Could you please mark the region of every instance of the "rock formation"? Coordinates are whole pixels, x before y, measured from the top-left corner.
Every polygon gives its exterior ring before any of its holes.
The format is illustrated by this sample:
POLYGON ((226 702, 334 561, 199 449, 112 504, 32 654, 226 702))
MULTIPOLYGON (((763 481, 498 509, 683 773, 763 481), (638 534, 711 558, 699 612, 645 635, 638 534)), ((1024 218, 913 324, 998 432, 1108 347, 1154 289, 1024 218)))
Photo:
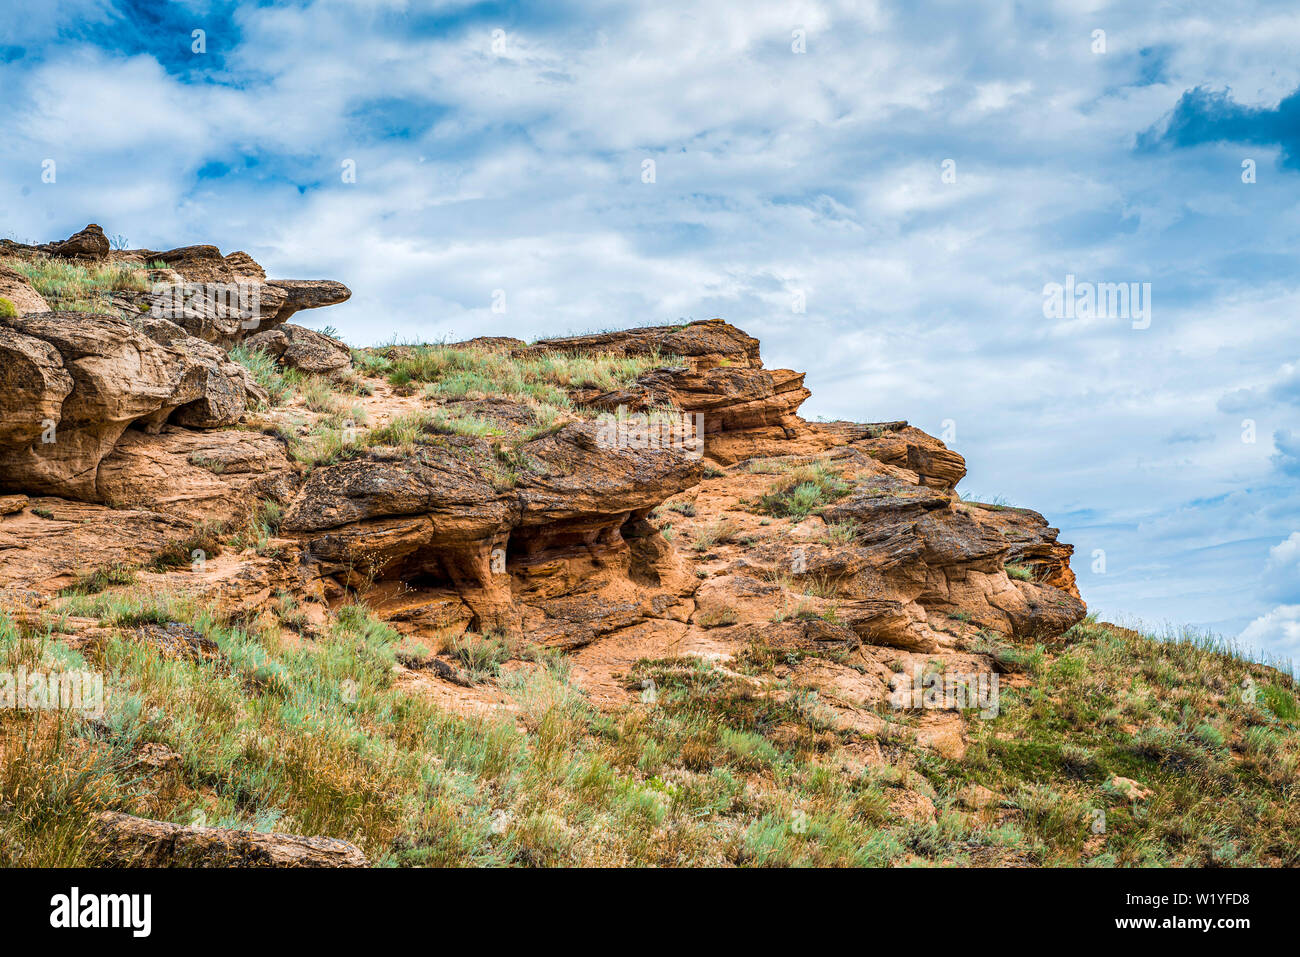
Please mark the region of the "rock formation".
POLYGON ((156 433, 168 424, 200 430, 230 427, 267 396, 243 367, 229 358, 226 350, 253 332, 280 337, 265 344, 288 365, 314 371, 337 371, 348 366, 346 349, 328 337, 294 326, 288 334, 277 329, 295 312, 345 300, 351 293, 337 281, 266 281, 262 268, 243 251, 223 257, 214 246, 193 246, 161 253, 146 250, 110 251, 101 229, 93 224, 64 242, 32 247, 6 241, 0 252, 11 257, 12 266, 0 263, 0 292, 16 306, 13 317, 0 313, 0 381, 4 387, 0 433, 0 488, 95 502, 107 501, 97 470, 131 428, 156 433), (111 288, 104 295, 105 312, 53 311, 17 266, 83 258, 134 268, 150 277, 150 288, 111 288), (221 295, 222 288, 246 286, 244 299, 221 295), (259 311, 249 315, 240 304, 254 303, 259 311), (166 269, 147 268, 162 262, 166 269))
POLYGON ((194 825, 184 826, 105 811, 98 818, 100 829, 95 842, 95 852, 112 866, 149 867, 310 867, 315 868, 364 867, 368 864, 361 850, 346 841, 329 838, 264 833, 194 825))
MULTIPOLYGON (((268 395, 224 350, 239 341, 290 368, 324 376, 347 369, 351 355, 337 340, 280 320, 287 315, 347 298, 346 286, 329 281, 265 281, 260 267, 243 252, 222 256, 214 246, 192 246, 161 253, 146 250, 103 253, 166 266, 187 283, 255 283, 272 314, 253 332, 205 307, 169 319, 58 312, 27 313, 0 324, 5 423, 0 433, 0 491, 153 510, 167 519, 211 517, 265 497, 282 503, 284 535, 301 549, 297 577, 305 594, 334 604, 358 588, 402 584, 401 618, 411 632, 431 622, 441 630, 522 630, 536 640, 570 650, 647 623, 695 634, 719 627, 695 622, 700 608, 725 606, 735 636, 760 628, 813 580, 832 580, 837 611, 836 638, 924 651, 954 646, 949 614, 1020 638, 1061 633, 1084 614, 1067 561, 1071 551, 1037 513, 964 503, 952 490, 966 472, 960 456, 907 423, 808 423, 796 411, 809 394, 800 372, 764 369, 757 340, 720 320, 524 343, 505 339, 477 340, 454 347, 530 361, 545 356, 642 357, 653 367, 611 392, 575 383, 567 389, 580 417, 536 435, 526 431, 527 403, 492 397, 435 403, 442 411, 481 415, 505 424, 506 438, 430 434, 405 451, 359 443, 340 459, 307 469, 291 462, 275 438, 237 427, 268 395), (843 489, 814 513, 775 532, 754 507, 774 475, 812 463, 832 470, 843 489), (674 409, 702 431, 702 450, 685 443, 623 447, 601 440, 598 418, 674 409), (696 554, 670 545, 659 531, 681 495, 696 502, 715 489, 730 499, 722 511, 674 521, 677 530, 701 535, 709 521, 728 521, 732 533, 696 554), (501 483, 502 457, 522 464, 511 482, 501 483), (781 465, 772 474, 752 468, 759 457, 781 465), (833 542, 820 530, 834 526, 853 530, 833 542), (1029 570, 1025 579, 1008 576, 1009 563, 1029 570)), ((90 231, 38 251, 88 254, 90 231)))
POLYGON ((281 366, 298 370, 305 373, 330 375, 348 369, 351 365, 351 352, 345 345, 325 334, 290 323, 285 323, 276 328, 256 333, 244 340, 248 348, 261 350, 274 357, 281 366))
MULTIPOLYGON (((810 393, 800 372, 764 367, 757 340, 720 319, 542 341, 484 338, 449 346, 364 349, 354 370, 351 351, 336 339, 286 321, 301 311, 344 301, 351 292, 337 281, 270 280, 250 256, 201 244, 168 251, 112 250, 92 225, 61 244, 0 244, 0 292, 16 305, 0 332, 0 591, 40 602, 99 569, 153 567, 157 585, 177 586, 239 618, 257 617, 277 595, 302 607, 302 635, 350 602, 360 602, 426 652, 398 658, 461 692, 473 682, 445 658, 446 642, 471 633, 496 633, 571 655, 578 683, 601 708, 630 700, 621 678, 635 662, 681 655, 728 661, 757 644, 796 653, 831 648, 855 657, 853 666, 824 660, 783 673, 782 682, 814 682, 845 727, 875 727, 899 658, 962 660, 986 674, 996 663, 976 646, 990 634, 1021 643, 1057 638, 1085 615, 1069 564, 1072 550, 1037 512, 962 501, 954 489, 966 474, 963 457, 908 423, 808 423, 797 412, 810 393), (137 279, 96 293, 104 311, 66 311, 27 280, 50 258, 115 265, 137 279), (276 365, 311 385, 311 394, 271 394, 250 372, 276 365), (262 526, 257 546, 222 531, 269 510, 282 518, 262 526), (189 568, 191 549, 202 557, 222 551, 221 560, 189 568), (158 286, 186 290, 178 301, 158 286)), ((108 853, 135 863, 360 864, 360 851, 345 842, 230 832, 110 815, 101 822, 108 853)), ((917 740, 960 750, 961 731, 921 728, 917 740)))

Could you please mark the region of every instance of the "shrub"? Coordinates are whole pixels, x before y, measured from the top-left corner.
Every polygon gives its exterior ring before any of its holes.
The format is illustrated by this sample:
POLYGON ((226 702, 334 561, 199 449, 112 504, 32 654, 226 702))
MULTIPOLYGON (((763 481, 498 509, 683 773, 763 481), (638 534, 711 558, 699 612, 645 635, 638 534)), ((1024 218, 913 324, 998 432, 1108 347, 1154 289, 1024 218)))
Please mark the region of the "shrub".
POLYGON ((60 596, 90 595, 99 593, 111 587, 128 585, 135 582, 136 576, 134 569, 123 563, 118 562, 101 566, 88 573, 77 576, 73 583, 60 591, 60 596))
POLYGON ((271 406, 281 405, 293 392, 293 386, 283 373, 273 357, 263 350, 249 348, 241 343, 230 349, 229 354, 230 358, 244 366, 256 381, 268 394, 271 406))
POLYGON ((849 545, 855 543, 862 532, 862 528, 856 521, 849 521, 828 523, 821 538, 825 543, 833 545, 849 545))
POLYGON ((794 469, 782 475, 759 501, 758 509, 778 517, 790 517, 800 521, 831 502, 848 494, 850 487, 835 470, 823 463, 816 463, 794 469))
POLYGON ((716 545, 727 544, 735 541, 739 526, 733 519, 720 519, 700 531, 696 541, 696 550, 702 552, 707 551, 716 545))
POLYGON ((1027 566, 1014 563, 1010 563, 1005 566, 1006 574, 1012 579, 1024 581, 1034 581, 1034 576, 1032 569, 1027 566))

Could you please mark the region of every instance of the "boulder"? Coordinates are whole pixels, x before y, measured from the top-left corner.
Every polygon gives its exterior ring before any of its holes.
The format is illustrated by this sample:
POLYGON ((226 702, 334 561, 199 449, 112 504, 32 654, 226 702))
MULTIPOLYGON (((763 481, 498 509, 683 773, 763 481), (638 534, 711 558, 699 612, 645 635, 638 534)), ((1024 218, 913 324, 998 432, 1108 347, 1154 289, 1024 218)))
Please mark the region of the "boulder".
POLYGON ((64 241, 49 244, 46 248, 50 255, 67 258, 101 259, 108 255, 111 245, 100 226, 94 224, 90 224, 64 241))
POLYGON ((759 341, 721 319, 710 319, 673 326, 643 327, 620 331, 542 340, 525 350, 532 354, 586 352, 633 356, 657 354, 667 357, 680 357, 688 368, 698 372, 721 366, 761 368, 759 341))
POLYGON ((95 816, 97 831, 93 842, 97 853, 112 866, 185 867, 367 867, 368 863, 362 851, 350 842, 332 838, 313 837, 191 825, 186 826, 113 812, 102 812, 95 816))
POLYGON ((244 341, 248 348, 262 350, 273 356, 282 367, 291 368, 307 373, 329 375, 343 372, 351 368, 351 350, 342 342, 322 333, 293 324, 287 323, 278 328, 254 334, 244 341))
POLYGON ((18 317, 29 313, 49 311, 49 306, 41 295, 34 290, 26 276, 0 262, 0 296, 12 302, 18 317))

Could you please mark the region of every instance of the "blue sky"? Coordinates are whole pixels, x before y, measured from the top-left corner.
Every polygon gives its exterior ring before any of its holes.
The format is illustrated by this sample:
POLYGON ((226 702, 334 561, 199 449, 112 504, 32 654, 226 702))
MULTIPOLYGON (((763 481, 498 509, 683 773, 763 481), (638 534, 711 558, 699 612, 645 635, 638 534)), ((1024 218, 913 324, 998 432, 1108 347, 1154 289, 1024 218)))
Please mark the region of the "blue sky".
POLYGON ((153 249, 203 242, 249 251, 276 276, 340 278, 355 291, 351 302, 302 319, 336 326, 353 343, 502 334, 525 337, 721 315, 762 339, 766 364, 808 372, 807 416, 877 421, 903 418, 950 441, 969 461, 964 493, 1038 508, 1075 544, 1081 591, 1094 610, 1117 621, 1214 629, 1274 657, 1300 658, 1300 60, 1300 8, 1288 3, 613 3, 494 4, 361 2, 271 4, 72 2, 0 12, 0 233, 28 241, 63 237, 90 221, 153 249), (1149 328, 1118 318, 1045 318, 1043 287, 1076 280, 1152 284, 1149 328), (42 182, 42 162, 53 159, 56 182, 42 182), (193 30, 204 30, 205 52, 193 53, 193 30), (492 311, 494 291, 504 290, 505 313, 492 311))

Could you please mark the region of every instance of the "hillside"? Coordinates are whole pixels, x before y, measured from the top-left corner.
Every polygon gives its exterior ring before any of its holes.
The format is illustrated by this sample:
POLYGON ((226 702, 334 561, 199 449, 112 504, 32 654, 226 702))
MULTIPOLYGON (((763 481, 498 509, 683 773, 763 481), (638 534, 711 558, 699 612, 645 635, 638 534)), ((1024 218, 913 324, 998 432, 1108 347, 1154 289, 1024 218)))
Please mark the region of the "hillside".
POLYGON ((1036 511, 962 500, 963 457, 907 422, 807 422, 797 412, 810 394, 799 371, 765 369, 757 340, 720 319, 529 342, 506 338, 358 349, 288 320, 351 296, 338 281, 270 279, 250 256, 200 245, 167 251, 113 250, 97 225, 40 247, 0 241, 0 670, 28 689, 33 675, 99 675, 104 708, 5 705, 0 717, 0 864, 321 865, 1293 865, 1300 862, 1300 711, 1292 678, 1202 639, 1150 637, 1089 618, 1070 567, 1071 549, 1036 511))

